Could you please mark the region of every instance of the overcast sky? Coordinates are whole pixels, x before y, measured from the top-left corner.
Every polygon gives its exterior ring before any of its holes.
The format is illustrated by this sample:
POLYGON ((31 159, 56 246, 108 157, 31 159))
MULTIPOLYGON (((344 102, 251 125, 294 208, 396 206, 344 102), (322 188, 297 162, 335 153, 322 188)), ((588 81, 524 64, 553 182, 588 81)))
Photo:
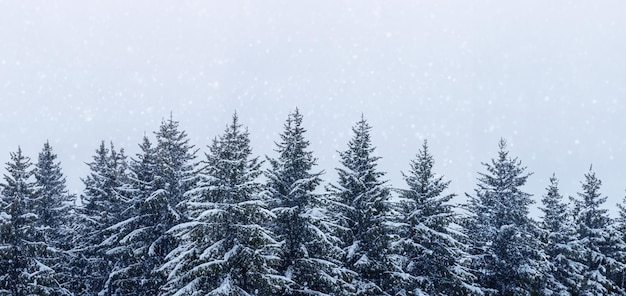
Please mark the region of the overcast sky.
POLYGON ((512 156, 518 156, 533 174, 525 188, 539 200, 553 171, 561 180, 561 193, 574 196, 591 164, 604 184, 601 192, 610 197, 606 207, 613 209, 626 193, 626 140, 624 136, 626 103, 626 1, 418 1, 0 1, 0 162, 6 162, 19 145, 34 160, 47 138, 60 157, 72 192, 82 191, 81 177, 87 175, 87 165, 101 140, 110 140, 133 156, 144 133, 151 134, 171 112, 202 152, 213 137, 221 133, 235 110, 250 131, 255 154, 271 156, 286 115, 297 106, 302 111, 312 148, 331 181, 338 163, 336 150, 345 150, 351 127, 363 114, 373 127, 373 142, 381 159, 380 166, 395 187, 405 186, 399 171, 406 171, 424 139, 428 139, 437 163, 436 170, 452 181, 451 190, 456 193, 473 192, 480 163, 496 156, 498 138, 508 139, 512 156))

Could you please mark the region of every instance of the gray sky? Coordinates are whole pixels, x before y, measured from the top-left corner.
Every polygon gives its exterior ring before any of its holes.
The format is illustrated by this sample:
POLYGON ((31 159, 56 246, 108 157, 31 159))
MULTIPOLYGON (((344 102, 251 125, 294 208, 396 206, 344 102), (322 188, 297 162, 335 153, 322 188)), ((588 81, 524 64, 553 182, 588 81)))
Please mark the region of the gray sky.
POLYGON ((351 127, 363 113, 373 126, 373 140, 382 159, 379 166, 397 188, 404 185, 399 171, 404 171, 426 137, 437 162, 437 171, 452 180, 452 192, 473 192, 480 163, 496 156, 498 138, 508 139, 513 157, 517 155, 534 174, 525 188, 539 200, 553 171, 561 180, 562 193, 569 196, 580 190, 580 182, 591 163, 604 184, 602 192, 609 196, 608 209, 621 200, 626 190, 624 119, 626 104, 626 1, 324 1, 0 1, 0 161, 4 163, 19 144, 34 160, 45 139, 49 139, 63 164, 72 191, 79 192, 83 188, 79 178, 88 174, 86 165, 102 139, 110 140, 133 156, 144 133, 152 134, 170 111, 202 151, 223 129, 236 109, 243 123, 249 126, 256 155, 271 154, 288 112, 297 106, 302 110, 312 147, 328 180, 334 179, 338 150, 345 150, 351 127))

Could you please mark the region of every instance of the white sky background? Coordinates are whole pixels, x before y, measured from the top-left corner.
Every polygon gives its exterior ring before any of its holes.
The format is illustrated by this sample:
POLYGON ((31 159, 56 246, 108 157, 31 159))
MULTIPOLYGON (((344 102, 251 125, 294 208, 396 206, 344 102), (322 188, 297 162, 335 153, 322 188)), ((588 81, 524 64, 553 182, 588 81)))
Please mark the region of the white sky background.
POLYGON ((498 138, 507 138, 512 152, 534 173, 525 189, 539 200, 553 171, 561 181, 561 192, 567 196, 580 191, 580 182, 592 163, 603 184, 602 192, 610 197, 606 207, 615 213, 614 205, 626 194, 625 126, 626 92, 626 2, 616 1, 380 1, 0 1, 0 162, 5 163, 18 145, 35 161, 44 141, 49 138, 62 163, 72 192, 82 191, 80 179, 88 173, 86 164, 103 138, 134 155, 144 132, 151 134, 171 111, 203 153, 212 138, 221 133, 236 109, 243 124, 249 125, 255 154, 271 156, 287 113, 297 106, 302 110, 312 147, 328 180, 334 181, 338 150, 344 150, 351 135, 350 129, 363 113, 373 127, 373 140, 381 159, 380 166, 395 187, 405 186, 399 171, 406 171, 425 137, 437 162, 436 171, 452 181, 451 190, 456 193, 473 192, 480 163, 496 156, 498 138))

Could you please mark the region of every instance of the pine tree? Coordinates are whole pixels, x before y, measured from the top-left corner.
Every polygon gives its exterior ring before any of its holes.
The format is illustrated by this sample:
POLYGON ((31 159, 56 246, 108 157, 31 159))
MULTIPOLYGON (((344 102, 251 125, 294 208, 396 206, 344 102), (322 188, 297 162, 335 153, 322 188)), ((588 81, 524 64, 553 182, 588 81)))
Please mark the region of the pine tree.
POLYGON ((465 262, 469 255, 466 251, 467 247, 462 241, 457 224, 458 218, 450 201, 455 195, 451 194, 444 194, 451 181, 444 181, 442 176, 435 175, 433 171, 434 160, 428 149, 427 141, 424 141, 422 148, 417 155, 416 159, 411 161, 409 175, 403 175, 409 189, 400 190, 399 225, 397 232, 398 238, 394 243, 395 255, 399 263, 394 274, 397 283, 398 293, 412 295, 460 295, 481 294, 480 290, 473 282, 473 277, 465 262))
POLYGON ((473 258, 473 267, 476 272, 478 283, 489 291, 496 292, 500 295, 516 295, 549 294, 545 289, 546 275, 547 271, 541 244, 539 237, 540 232, 535 222, 529 218, 529 207, 533 202, 530 194, 524 192, 520 189, 526 182, 530 174, 525 173, 526 168, 521 166, 521 162, 516 158, 511 158, 506 148, 506 142, 502 139, 499 144, 498 159, 492 159, 491 163, 484 163, 487 173, 480 173, 478 187, 475 191, 475 196, 467 195, 469 202, 467 208, 469 215, 465 221, 465 225, 470 243, 470 253, 473 258))
POLYGON ((33 174, 30 159, 22 154, 21 148, 16 152, 11 154, 11 162, 7 163, 7 170, 8 174, 4 175, 4 183, 0 184, 2 193, 0 219, 0 290, 3 294, 18 295, 62 295, 62 290, 56 282, 54 270, 45 264, 45 256, 47 247, 41 231, 37 226, 38 217, 34 210, 36 205, 35 192, 35 184, 32 179, 33 174))
POLYGON ((386 225, 389 219, 387 215, 389 208, 390 189, 381 178, 385 175, 377 169, 377 161, 381 158, 373 155, 376 148, 371 145, 370 133, 371 127, 363 117, 352 129, 354 134, 353 138, 349 141, 347 150, 340 153, 342 168, 337 169, 339 180, 337 184, 329 187, 330 192, 334 197, 338 206, 337 211, 341 216, 342 226, 349 230, 348 235, 344 238, 346 255, 344 265, 357 274, 355 285, 356 289, 356 295, 387 295, 387 291, 391 290, 391 285, 389 277, 391 266, 389 255, 389 232, 386 225))
POLYGON ((179 121, 174 121, 171 116, 168 120, 162 122, 159 130, 155 133, 157 140, 156 152, 157 162, 157 169, 155 181, 155 186, 158 190, 167 195, 165 199, 170 212, 167 219, 177 223, 185 219, 185 214, 184 209, 179 208, 186 199, 184 194, 195 186, 193 177, 196 170, 195 158, 196 151, 193 145, 189 144, 189 139, 185 131, 179 131, 179 121))
POLYGON ((607 197, 601 197, 600 188, 602 184, 590 167, 589 172, 585 174, 585 180, 582 184, 582 192, 578 193, 578 199, 571 198, 574 204, 574 220, 577 227, 578 240, 582 247, 580 261, 585 264, 579 295, 624 295, 626 292, 611 279, 623 273, 626 267, 621 260, 625 249, 623 240, 613 226, 613 223, 606 210, 600 207, 607 199, 607 197))
POLYGON ((56 160, 57 156, 47 141, 39 155, 34 172, 35 180, 35 190, 34 211, 38 217, 35 224, 41 240, 46 244, 44 263, 55 271, 55 279, 64 289, 56 289, 53 294, 60 295, 70 293, 72 277, 72 268, 69 264, 72 260, 70 251, 73 247, 71 243, 75 234, 71 226, 75 212, 74 205, 75 197, 69 193, 66 187, 66 179, 62 172, 60 163, 56 160))
POLYGON ((235 113, 232 121, 223 135, 215 139, 210 147, 201 171, 198 186, 187 193, 189 200, 186 204, 191 221, 174 226, 170 231, 179 241, 178 247, 168 255, 161 271, 167 272, 169 283, 164 287, 165 295, 278 295, 285 284, 285 279, 278 275, 274 267, 279 259, 276 255, 278 244, 273 233, 267 227, 274 216, 267 208, 266 202, 261 196, 262 185, 256 180, 261 173, 259 159, 252 156, 248 131, 242 128, 235 113))
POLYGON ((618 210, 618 216, 616 220, 617 225, 617 229, 619 230, 621 234, 623 239, 626 239, 626 196, 622 198, 622 202, 617 204, 618 210))
POLYGON ((111 241, 112 250, 108 250, 118 263, 110 273, 103 290, 105 294, 122 295, 154 295, 158 292, 160 276, 151 274, 153 270, 159 263, 154 262, 156 258, 148 255, 151 245, 151 239, 159 233, 154 232, 148 220, 154 220, 153 215, 159 215, 158 209, 147 207, 145 203, 156 190, 155 186, 156 160, 155 151, 149 139, 145 135, 140 146, 142 153, 138 154, 136 159, 130 161, 128 183, 123 190, 129 201, 125 204, 126 208, 123 212, 121 220, 112 230, 108 239, 111 241))
POLYGON ((543 206, 541 209, 544 215, 541 225, 545 238, 545 252, 550 263, 551 273, 554 280, 553 290, 555 295, 577 295, 580 284, 583 279, 582 273, 585 267, 582 263, 578 262, 580 249, 570 211, 562 196, 559 192, 557 179, 554 174, 550 179, 550 184, 547 189, 547 193, 543 196, 542 201, 543 206))
MULTIPOLYGON (((626 197, 622 198, 622 203, 617 203, 618 211, 618 216, 615 222, 615 227, 616 235, 624 242, 626 242, 626 197)), ((624 290, 626 290, 626 273, 622 272, 614 276, 614 281, 618 286, 624 290)), ((621 256, 620 261, 621 263, 626 264, 626 254, 625 256, 621 256)))
POLYGON ((72 285, 75 289, 74 293, 84 295, 97 295, 102 291, 111 271, 115 269, 118 262, 114 259, 114 253, 109 252, 113 249, 115 242, 110 239, 118 223, 124 220, 123 212, 127 207, 128 197, 124 195, 124 185, 128 183, 126 157, 122 150, 116 151, 112 143, 110 149, 106 148, 103 140, 91 162, 89 163, 90 173, 83 181, 85 188, 82 198, 82 207, 77 209, 78 215, 77 219, 80 226, 77 230, 78 237, 75 243, 78 247, 80 257, 75 264, 76 273, 74 277, 75 281, 72 285))
POLYGON ((313 153, 307 150, 309 143, 304 137, 306 131, 302 126, 303 117, 297 109, 289 114, 276 150, 279 156, 275 159, 268 159, 271 165, 270 169, 266 171, 269 195, 273 202, 273 211, 277 217, 275 231, 281 241, 281 273, 292 281, 284 295, 309 295, 313 294, 332 295, 341 295, 348 284, 344 281, 350 277, 348 272, 342 268, 340 260, 344 254, 340 247, 341 240, 336 236, 337 226, 328 211, 326 196, 313 193, 321 181, 321 172, 311 172, 316 163, 313 153))
POLYGON ((117 253, 121 263, 111 276, 106 285, 108 291, 115 294, 156 295, 166 280, 165 275, 156 271, 164 262, 164 257, 176 247, 176 242, 173 236, 167 232, 172 226, 187 221, 183 206, 185 198, 182 194, 192 188, 196 165, 194 161, 196 152, 190 144, 186 133, 179 130, 179 123, 171 118, 162 122, 156 135, 157 144, 154 148, 146 136, 140 146, 142 152, 131 163, 132 176, 129 181, 132 200, 128 205, 126 220, 119 224, 113 240, 117 242, 117 253))

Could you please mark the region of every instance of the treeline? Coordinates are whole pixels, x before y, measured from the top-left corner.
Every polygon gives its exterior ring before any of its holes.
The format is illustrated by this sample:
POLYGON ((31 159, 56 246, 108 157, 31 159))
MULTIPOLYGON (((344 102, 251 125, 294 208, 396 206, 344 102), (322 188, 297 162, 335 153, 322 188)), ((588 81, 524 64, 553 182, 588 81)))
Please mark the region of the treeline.
POLYGON ((586 173, 578 196, 566 200, 559 192, 557 177, 550 178, 541 200, 542 220, 530 219, 531 195, 522 190, 530 174, 518 159, 510 156, 504 140, 500 141, 496 157, 483 164, 474 193, 467 195, 467 203, 456 205, 450 202, 454 195, 446 190, 451 183, 433 171, 434 160, 425 141, 403 175, 406 189, 393 189, 377 166, 378 157, 370 137, 371 127, 363 117, 354 125, 352 138, 340 155, 336 180, 325 180, 310 148, 298 109, 288 115, 272 156, 261 159, 252 152, 248 130, 240 124, 236 113, 222 135, 216 137, 201 156, 174 119, 163 120, 153 139, 144 136, 138 154, 130 158, 122 150, 102 142, 89 163, 90 173, 82 179, 86 188, 79 197, 68 194, 61 166, 48 142, 34 163, 19 150, 10 155, 0 193, 0 295, 626 295, 624 273, 626 266, 626 208, 620 206, 620 219, 611 219, 602 204, 607 200, 600 193, 601 182, 591 169, 586 173))

